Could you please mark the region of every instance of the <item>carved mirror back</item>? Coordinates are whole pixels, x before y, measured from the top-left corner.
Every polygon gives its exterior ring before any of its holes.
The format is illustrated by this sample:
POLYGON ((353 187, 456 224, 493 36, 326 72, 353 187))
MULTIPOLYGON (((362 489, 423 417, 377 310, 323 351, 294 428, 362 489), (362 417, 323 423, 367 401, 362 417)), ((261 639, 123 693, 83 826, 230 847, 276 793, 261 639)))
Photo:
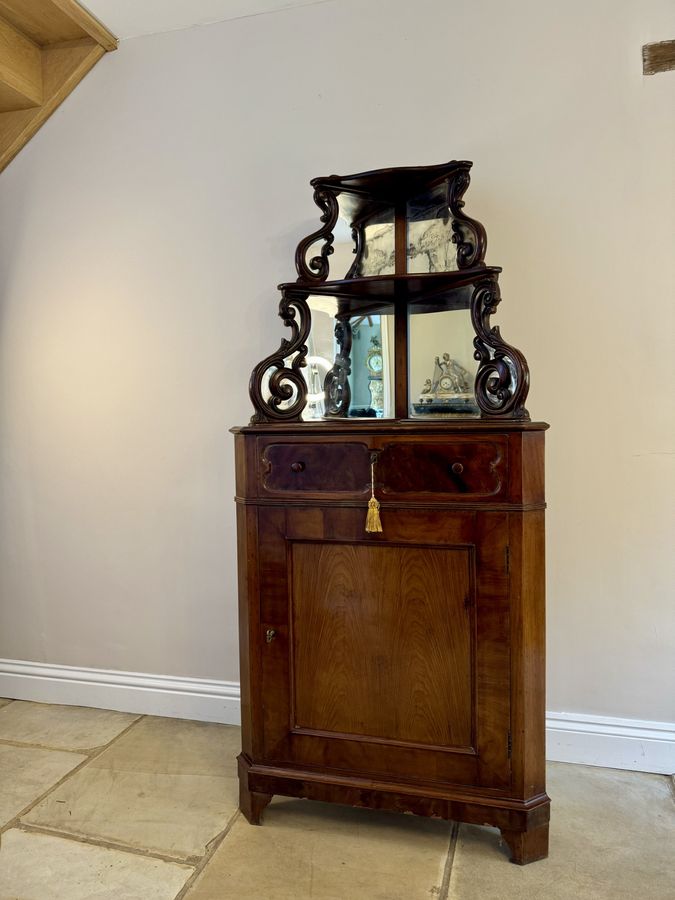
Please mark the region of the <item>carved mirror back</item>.
POLYGON ((251 424, 334 419, 412 419, 421 423, 446 418, 530 418, 524 405, 529 386, 529 371, 524 355, 505 341, 491 319, 500 301, 499 268, 484 264, 487 242, 484 226, 464 212, 464 196, 470 182, 471 161, 454 161, 436 166, 381 169, 347 176, 313 178, 314 200, 320 211, 319 227, 299 242, 295 256, 297 281, 280 284, 279 314, 289 331, 277 350, 259 363, 251 375, 250 394, 255 410, 251 424))

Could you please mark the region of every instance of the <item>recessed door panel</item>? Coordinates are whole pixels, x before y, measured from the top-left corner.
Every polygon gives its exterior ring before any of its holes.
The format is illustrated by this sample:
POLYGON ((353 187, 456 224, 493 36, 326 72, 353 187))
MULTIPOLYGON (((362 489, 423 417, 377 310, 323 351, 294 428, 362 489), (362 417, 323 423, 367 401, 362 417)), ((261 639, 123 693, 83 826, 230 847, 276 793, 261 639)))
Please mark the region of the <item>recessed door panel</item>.
POLYGON ((427 746, 472 748, 472 609, 472 554, 468 548, 408 548, 401 546, 309 542, 292 544, 291 624, 294 728, 427 746))
POLYGON ((263 732, 262 758, 269 764, 358 773, 373 778, 420 779, 431 784, 467 784, 502 791, 510 785, 509 733, 510 723, 510 622, 508 592, 508 513, 385 507, 382 511, 383 534, 364 535, 364 507, 269 508, 258 513, 260 682, 263 732))

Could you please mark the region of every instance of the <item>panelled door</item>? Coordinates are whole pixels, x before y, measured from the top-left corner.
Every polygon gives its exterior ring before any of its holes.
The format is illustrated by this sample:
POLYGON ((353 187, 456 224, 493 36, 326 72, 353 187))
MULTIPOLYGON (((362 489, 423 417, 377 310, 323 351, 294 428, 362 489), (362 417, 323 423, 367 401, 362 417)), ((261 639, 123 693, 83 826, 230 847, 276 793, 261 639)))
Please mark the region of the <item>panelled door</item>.
POLYGON ((394 777, 504 789, 509 785, 510 674, 507 551, 507 513, 389 508, 383 511, 383 534, 364 535, 364 507, 327 507, 261 508, 259 514, 260 617, 258 623, 262 663, 263 748, 266 762, 359 773, 376 778, 394 777))

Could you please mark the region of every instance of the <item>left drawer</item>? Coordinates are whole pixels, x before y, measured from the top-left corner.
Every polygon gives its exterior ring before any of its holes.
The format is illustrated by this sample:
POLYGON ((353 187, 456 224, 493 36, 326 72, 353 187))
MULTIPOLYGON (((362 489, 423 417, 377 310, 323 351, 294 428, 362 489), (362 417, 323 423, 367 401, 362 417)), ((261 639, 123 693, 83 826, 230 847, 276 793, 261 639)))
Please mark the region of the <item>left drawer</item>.
POLYGON ((368 445, 360 442, 326 443, 273 443, 265 445, 260 458, 261 485, 265 493, 304 494, 328 493, 360 496, 368 493, 370 481, 370 451, 368 445))

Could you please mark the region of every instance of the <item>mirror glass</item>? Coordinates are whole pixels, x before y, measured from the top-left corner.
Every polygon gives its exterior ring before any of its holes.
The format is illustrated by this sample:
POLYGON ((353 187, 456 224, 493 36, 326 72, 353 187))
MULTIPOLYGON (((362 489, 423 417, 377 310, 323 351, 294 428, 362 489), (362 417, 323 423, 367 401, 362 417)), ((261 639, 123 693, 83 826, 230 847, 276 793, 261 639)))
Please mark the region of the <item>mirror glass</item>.
MULTIPOLYGON (((352 340, 348 379, 350 398, 347 416, 351 418, 391 418, 393 406, 393 308, 383 307, 376 313, 361 315, 356 311, 350 318, 352 340)), ((308 403, 302 418, 309 420, 322 419, 326 412, 324 386, 326 375, 332 370, 336 371, 335 363, 341 347, 336 338, 336 316, 338 305, 337 298, 313 295, 308 298, 312 319, 312 327, 308 344, 307 367, 302 371, 308 386, 308 403)))
POLYGON ((409 201, 407 205, 407 271, 411 274, 431 272, 453 271, 457 269, 456 246, 452 241, 452 221, 446 200, 446 186, 444 184, 409 201))
MULTIPOLYGON (((309 420, 335 417, 336 406, 346 418, 394 418, 394 304, 380 295, 347 289, 341 298, 322 293, 308 297, 312 318, 306 366, 302 371, 308 388, 308 402, 302 418, 309 420), (348 360, 341 355, 341 321, 350 323, 351 347, 348 360), (346 410, 338 405, 345 394, 350 396, 346 410), (348 391, 342 391, 340 376, 346 377, 348 391), (327 401, 326 384, 333 386, 327 401)), ((470 316, 471 286, 461 286, 429 298, 408 302, 409 416, 419 418, 480 415, 473 391, 478 362, 474 359, 474 333, 470 316)), ((341 218, 334 229, 333 251, 328 257, 331 280, 393 274, 395 270, 394 212, 391 207, 360 209, 353 202, 354 219, 341 218), (361 228, 361 254, 356 256, 349 220, 361 228)), ((452 221, 447 204, 447 188, 443 184, 407 203, 407 270, 409 274, 457 271, 456 246, 452 240, 452 221)))
POLYGON ((445 304, 440 300, 435 310, 422 309, 420 305, 412 304, 409 309, 409 413, 411 417, 442 417, 479 415, 479 409, 475 401, 474 382, 478 363, 474 358, 473 339, 475 335, 468 306, 468 292, 454 291, 445 304))
POLYGON ((395 268, 394 233, 394 221, 377 224, 370 224, 364 227, 364 247, 358 272, 358 276, 373 276, 394 274, 395 268))
MULTIPOLYGON (((358 259, 352 254, 351 261, 354 265, 353 271, 348 271, 347 277, 364 277, 370 275, 394 275, 394 208, 383 204, 368 204, 367 208, 360 205, 359 198, 349 195, 341 195, 339 199, 341 216, 340 223, 349 224, 346 238, 349 242, 350 250, 354 251, 354 243, 351 237, 351 227, 359 232, 362 250, 358 259)), ((340 239, 341 229, 339 223, 335 230, 336 245, 340 239)), ((337 275, 331 277, 341 278, 345 276, 337 275)), ((338 271, 337 265, 333 270, 338 271)))

